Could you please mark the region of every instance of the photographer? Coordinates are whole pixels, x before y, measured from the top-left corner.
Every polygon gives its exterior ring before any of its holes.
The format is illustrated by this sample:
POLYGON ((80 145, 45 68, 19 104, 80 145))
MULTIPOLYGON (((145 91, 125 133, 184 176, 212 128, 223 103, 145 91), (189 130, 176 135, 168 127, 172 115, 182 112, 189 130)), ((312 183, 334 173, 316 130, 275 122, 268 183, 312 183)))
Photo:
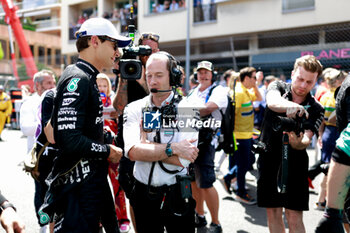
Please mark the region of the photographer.
POLYGON ((318 60, 313 56, 308 55, 296 59, 292 73, 292 83, 290 84, 280 81, 276 81, 270 84, 266 98, 266 102, 267 106, 263 122, 260 140, 266 147, 261 149, 258 162, 259 176, 257 188, 257 199, 259 207, 265 207, 267 210, 268 226, 271 233, 276 233, 285 232, 285 228, 282 216, 284 207, 290 232, 305 232, 305 228, 302 219, 303 211, 308 209, 309 194, 308 185, 308 157, 306 149, 311 142, 312 136, 318 132, 318 129, 323 120, 324 111, 321 105, 311 96, 310 92, 315 84, 318 76, 322 73, 322 66, 318 60), (278 185, 281 184, 279 176, 284 175, 282 167, 282 148, 284 144, 281 139, 286 137, 283 131, 285 131, 289 138, 289 145, 287 150, 288 160, 288 172, 286 192, 278 192, 278 185), (292 129, 286 128, 284 122, 290 118, 295 125, 292 129), (277 119, 286 119, 281 121, 276 125, 277 119), (280 130, 274 131, 279 128, 280 130))
MULTIPOLYGON (((146 80, 151 94, 126 106, 124 112, 123 136, 125 144, 125 156, 135 162, 134 170, 135 184, 131 196, 131 202, 133 206, 136 222, 137 233, 150 232, 164 232, 164 226, 168 233, 176 232, 194 232, 194 211, 195 203, 191 196, 189 178, 187 185, 183 186, 188 165, 196 159, 198 154, 197 144, 198 132, 194 128, 173 127, 165 129, 164 121, 159 120, 169 117, 173 123, 181 120, 178 114, 187 102, 176 95, 174 88, 180 84, 181 72, 177 67, 176 60, 169 54, 165 52, 158 52, 150 56, 146 64, 146 80), (159 127, 146 134, 145 125, 156 124, 158 118, 159 127)), ((195 117, 196 111, 189 107, 191 118, 195 117)))

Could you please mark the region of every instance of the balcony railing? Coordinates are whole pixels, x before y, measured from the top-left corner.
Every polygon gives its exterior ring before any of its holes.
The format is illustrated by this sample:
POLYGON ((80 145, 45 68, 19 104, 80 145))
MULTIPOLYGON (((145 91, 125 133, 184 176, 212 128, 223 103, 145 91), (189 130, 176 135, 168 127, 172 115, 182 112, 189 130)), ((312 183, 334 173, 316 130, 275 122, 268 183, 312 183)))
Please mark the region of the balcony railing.
POLYGON ((19 10, 23 10, 35 8, 45 6, 52 4, 56 4, 61 3, 61 0, 25 0, 22 2, 15 3, 17 6, 19 10))
MULTIPOLYGON (((24 10, 35 9, 35 8, 47 6, 53 4, 57 4, 61 3, 61 0, 25 0, 27 1, 19 2, 14 2, 14 6, 15 4, 18 8, 18 10, 24 10)), ((1 14, 5 13, 2 6, 0 8, 0 14, 1 14)))
POLYGON ((38 31, 42 30, 40 31, 50 28, 55 27, 59 27, 60 25, 60 18, 54 18, 52 19, 44 20, 36 21, 35 21, 32 23, 36 25, 36 29, 37 31, 40 30, 38 31))

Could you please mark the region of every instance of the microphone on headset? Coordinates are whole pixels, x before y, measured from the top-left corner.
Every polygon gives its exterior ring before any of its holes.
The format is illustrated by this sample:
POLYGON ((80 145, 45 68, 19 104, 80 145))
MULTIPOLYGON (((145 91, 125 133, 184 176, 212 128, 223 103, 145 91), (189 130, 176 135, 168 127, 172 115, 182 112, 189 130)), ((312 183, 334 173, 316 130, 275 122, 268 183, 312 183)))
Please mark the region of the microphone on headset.
POLYGON ((159 90, 155 88, 153 88, 149 91, 152 93, 168 92, 171 92, 172 90, 173 89, 167 90, 159 90))

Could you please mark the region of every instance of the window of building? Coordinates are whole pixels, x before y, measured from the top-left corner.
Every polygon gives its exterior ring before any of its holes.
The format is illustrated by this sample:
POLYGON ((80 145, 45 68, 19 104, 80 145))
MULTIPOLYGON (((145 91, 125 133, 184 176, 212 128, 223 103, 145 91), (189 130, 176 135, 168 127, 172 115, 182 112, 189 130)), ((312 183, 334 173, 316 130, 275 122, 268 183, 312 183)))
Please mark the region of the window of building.
POLYGON ((259 35, 258 42, 259 49, 260 48, 264 48, 283 47, 303 45, 318 44, 319 40, 319 30, 308 29, 306 30, 284 31, 280 31, 273 33, 268 33, 259 35))
POLYGON ((282 3, 282 12, 285 13, 296 11, 309 10, 313 10, 315 7, 315 0, 283 0, 282 3))
POLYGON ((30 49, 33 56, 34 56, 34 45, 30 45, 30 49))
POLYGON ((149 3, 149 13, 159 13, 168 12, 185 9, 186 5, 186 0, 150 0, 149 3))
POLYGON ((56 49, 55 52, 55 65, 56 65, 60 66, 61 64, 61 50, 60 49, 56 49))
POLYGON ((52 65, 51 58, 52 60, 52 52, 51 48, 48 48, 47 51, 47 65, 52 65))
POLYGON ((201 1, 194 1, 193 10, 194 10, 193 15, 193 21, 194 23, 205 22, 216 21, 217 17, 217 4, 214 2, 209 1, 211 0, 205 0, 201 1))
POLYGON ((39 46, 38 49, 38 54, 39 58, 38 59, 39 63, 45 64, 45 48, 43 46, 39 46))
POLYGON ((347 42, 349 41, 350 35, 350 24, 338 24, 340 25, 325 27, 325 42, 328 43, 347 42))

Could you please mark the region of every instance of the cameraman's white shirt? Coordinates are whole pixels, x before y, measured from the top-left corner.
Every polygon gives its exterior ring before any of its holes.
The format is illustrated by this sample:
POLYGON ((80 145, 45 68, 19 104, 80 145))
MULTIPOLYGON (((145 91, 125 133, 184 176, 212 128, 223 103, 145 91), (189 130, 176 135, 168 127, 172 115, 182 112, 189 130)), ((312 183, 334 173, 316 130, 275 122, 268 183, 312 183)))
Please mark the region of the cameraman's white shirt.
MULTIPOLYGON (((139 100, 133 102, 127 105, 124 110, 123 129, 123 135, 125 146, 125 156, 128 157, 128 152, 132 147, 140 142, 140 133, 142 129, 141 121, 142 119, 142 109, 146 107, 155 107, 151 101, 151 94, 139 100)), ((174 165, 163 163, 164 167, 169 170, 176 170, 181 171, 175 174, 170 174, 166 172, 160 167, 157 161, 155 165, 151 183, 152 186, 172 185, 176 183, 175 175, 185 175, 187 172, 187 168, 191 161, 179 158, 181 163, 184 167, 184 168, 174 165)), ((173 135, 169 135, 164 131, 160 130, 160 142, 165 144, 169 142, 179 142, 185 139, 198 139, 198 131, 194 129, 186 129, 186 131, 173 129, 173 135)), ((140 182, 144 184, 148 184, 149 175, 152 167, 152 162, 136 161, 135 163, 133 175, 140 182)), ((179 113, 183 107, 189 107, 188 102, 183 98, 178 105, 179 113)), ((147 133, 147 140, 154 142, 154 138, 156 135, 155 129, 152 133, 147 133)), ((163 106, 171 102, 174 94, 171 92, 170 96, 160 105, 163 106)), ((192 119, 199 112, 192 108, 192 119)), ((192 144, 197 146, 197 141, 192 144)))

